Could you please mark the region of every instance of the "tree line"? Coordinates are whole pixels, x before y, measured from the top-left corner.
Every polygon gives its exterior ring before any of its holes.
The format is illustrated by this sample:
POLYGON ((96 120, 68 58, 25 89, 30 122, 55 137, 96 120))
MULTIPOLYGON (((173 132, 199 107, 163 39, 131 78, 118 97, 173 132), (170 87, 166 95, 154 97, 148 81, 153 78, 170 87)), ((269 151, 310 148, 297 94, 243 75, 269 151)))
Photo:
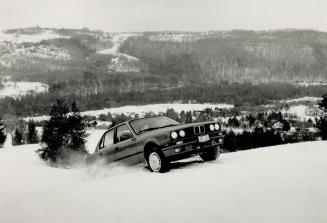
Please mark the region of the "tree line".
POLYGON ((78 102, 80 110, 83 111, 131 105, 153 104, 155 103, 184 102, 195 101, 199 103, 226 103, 235 105, 236 107, 261 105, 265 104, 269 104, 273 101, 278 101, 287 98, 292 98, 306 96, 320 96, 325 93, 325 86, 315 87, 307 87, 295 86, 287 84, 273 83, 259 85, 255 85, 250 83, 241 83, 243 84, 225 82, 218 84, 190 85, 173 88, 163 89, 148 89, 143 91, 131 90, 127 91, 108 88, 104 92, 91 93, 86 95, 74 94, 68 94, 58 91, 47 93, 43 93, 36 95, 27 95, 16 99, 7 97, 0 100, 0 114, 8 114, 22 117, 47 114, 50 108, 49 104, 54 103, 57 98, 64 98, 69 104, 74 101, 78 102))

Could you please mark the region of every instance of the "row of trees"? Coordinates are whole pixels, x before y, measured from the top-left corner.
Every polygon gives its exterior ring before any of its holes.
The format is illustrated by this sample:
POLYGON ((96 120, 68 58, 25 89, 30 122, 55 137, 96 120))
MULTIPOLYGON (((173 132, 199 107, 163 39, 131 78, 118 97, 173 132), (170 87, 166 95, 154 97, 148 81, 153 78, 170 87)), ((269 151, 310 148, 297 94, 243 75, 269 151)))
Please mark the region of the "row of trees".
MULTIPOLYGON (((246 106, 252 106, 266 104, 286 98, 291 98, 305 96, 319 96, 325 93, 325 87, 296 87, 291 85, 274 83, 259 85, 253 85, 249 83, 239 84, 220 83, 222 84, 198 85, 193 85, 173 88, 164 90, 160 89, 150 89, 142 91, 123 91, 123 89, 133 89, 133 86, 128 87, 126 86, 120 90, 107 87, 103 87, 107 91, 95 93, 91 93, 87 95, 69 94, 60 91, 47 93, 36 95, 28 95, 18 99, 8 98, 0 99, 0 114, 9 114, 19 116, 25 116, 38 115, 47 113, 50 109, 49 103, 55 103, 57 98, 63 98, 70 103, 74 101, 79 101, 79 106, 82 111, 115 107, 126 105, 160 103, 179 101, 196 101, 200 103, 227 103, 236 105, 237 107, 246 106)), ((70 86, 71 89, 75 89, 75 87, 70 86)))
POLYGON ((256 148, 268 146, 278 145, 283 143, 283 141, 280 135, 281 134, 276 134, 272 131, 264 132, 259 129, 257 129, 253 132, 249 132, 245 131, 244 132, 240 134, 236 134, 232 131, 225 134, 223 148, 226 151, 231 152, 256 148))
POLYGON ((7 132, 12 133, 13 133, 12 143, 13 145, 32 144, 37 143, 40 141, 39 140, 34 121, 30 120, 27 124, 23 121, 18 122, 16 123, 20 123, 12 129, 8 126, 5 127, 6 123, 3 122, 0 117, 0 148, 4 143, 7 137, 7 132))
POLYGON ((39 138, 38 134, 36 130, 36 126, 33 120, 31 120, 27 123, 27 127, 24 122, 21 125, 21 127, 15 128, 12 143, 13 141, 13 145, 14 145, 31 144, 37 143, 39 142, 39 138))

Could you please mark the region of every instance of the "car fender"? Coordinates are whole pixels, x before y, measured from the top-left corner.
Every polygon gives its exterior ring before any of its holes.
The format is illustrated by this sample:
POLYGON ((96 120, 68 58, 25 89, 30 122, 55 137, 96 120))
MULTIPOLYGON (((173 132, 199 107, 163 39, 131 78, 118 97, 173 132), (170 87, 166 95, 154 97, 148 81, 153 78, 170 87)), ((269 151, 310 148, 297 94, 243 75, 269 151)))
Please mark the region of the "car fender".
POLYGON ((151 138, 147 139, 144 143, 143 148, 143 152, 144 158, 146 158, 145 156, 147 152, 146 150, 149 148, 150 148, 149 145, 158 147, 159 149, 161 146, 161 144, 159 140, 155 138, 151 138))
POLYGON ((161 146, 161 144, 159 140, 155 138, 151 138, 147 139, 144 143, 144 147, 146 147, 146 145, 150 144, 154 144, 159 147, 161 146))

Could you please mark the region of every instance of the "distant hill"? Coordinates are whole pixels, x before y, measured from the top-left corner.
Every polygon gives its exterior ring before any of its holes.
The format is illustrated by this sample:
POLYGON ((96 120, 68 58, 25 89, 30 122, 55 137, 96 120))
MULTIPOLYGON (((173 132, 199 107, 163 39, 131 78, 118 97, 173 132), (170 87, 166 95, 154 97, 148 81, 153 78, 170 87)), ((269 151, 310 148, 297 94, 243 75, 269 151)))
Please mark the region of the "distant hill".
POLYGON ((150 71, 155 74, 166 75, 170 73, 176 75, 180 75, 184 71, 187 73, 198 73, 208 80, 212 81, 249 82, 255 83, 275 81, 290 82, 321 82, 326 80, 327 76, 327 33, 307 30, 247 31, 235 30, 234 31, 220 32, 189 33, 177 32, 161 32, 143 33, 143 35, 131 38, 126 41, 122 47, 122 51, 140 59, 149 66, 150 71))
POLYGON ((60 29, 33 27, 31 28, 6 30, 0 33, 0 75, 26 79, 33 79, 47 76, 53 79, 77 75, 86 71, 110 75, 120 73, 141 75, 146 76, 149 80, 165 78, 179 85, 202 82, 215 83, 223 81, 260 83, 273 81, 278 82, 324 82, 327 78, 327 33, 307 30, 246 31, 242 30, 199 32, 154 32, 132 33, 109 33, 84 29, 60 29), (64 75, 52 75, 60 73, 64 75))

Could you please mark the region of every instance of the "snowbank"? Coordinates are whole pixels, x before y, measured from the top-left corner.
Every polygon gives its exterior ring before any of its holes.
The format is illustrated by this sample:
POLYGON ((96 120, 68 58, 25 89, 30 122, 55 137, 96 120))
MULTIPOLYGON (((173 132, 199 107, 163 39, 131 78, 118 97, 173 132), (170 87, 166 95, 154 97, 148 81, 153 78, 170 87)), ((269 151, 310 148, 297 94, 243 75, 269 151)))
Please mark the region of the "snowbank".
POLYGON ((152 174, 142 167, 126 167, 113 165, 95 169, 90 168, 72 169, 59 169, 46 166, 39 160, 34 151, 39 146, 35 145, 14 147, 0 150, 0 221, 7 223, 19 223, 23 221, 27 223, 62 222, 78 223, 89 222, 170 222, 184 222, 193 223, 206 222, 251 223, 256 222, 265 223, 288 222, 305 223, 309 222, 322 223, 327 222, 326 206, 327 202, 327 164, 326 160, 327 152, 327 142, 310 142, 298 144, 292 144, 235 153, 224 154, 215 162, 202 163, 197 157, 174 165, 171 171, 165 174, 152 174))

